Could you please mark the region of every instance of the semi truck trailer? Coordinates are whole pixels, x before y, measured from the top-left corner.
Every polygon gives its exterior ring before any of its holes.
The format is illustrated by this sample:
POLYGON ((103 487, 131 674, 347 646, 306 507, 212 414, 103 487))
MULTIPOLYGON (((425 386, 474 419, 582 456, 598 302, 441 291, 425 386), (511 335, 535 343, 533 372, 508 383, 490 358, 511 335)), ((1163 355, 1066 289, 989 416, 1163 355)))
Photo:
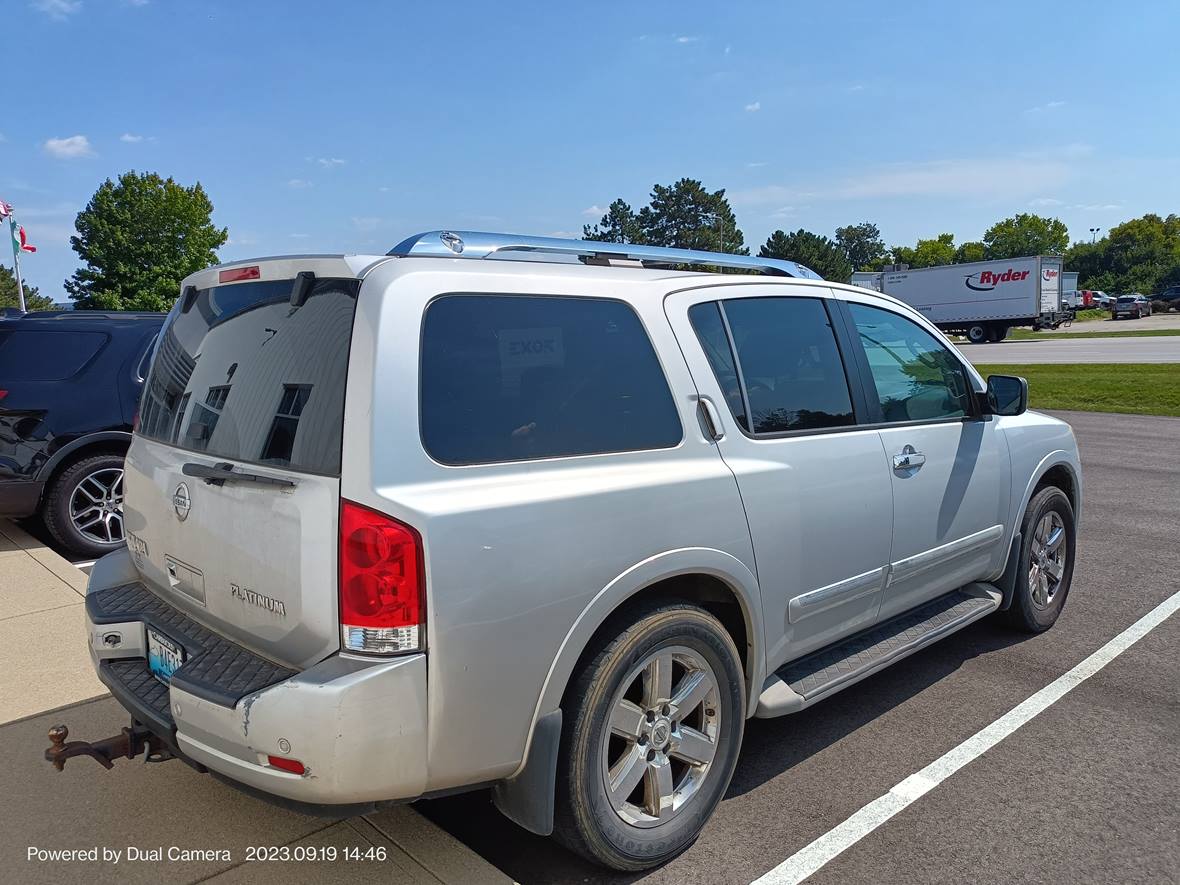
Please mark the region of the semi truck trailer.
POLYGON ((965 336, 973 343, 1003 340, 1013 326, 1029 326, 1036 330, 1047 328, 1054 329, 1073 319, 1074 313, 1062 307, 1062 258, 1050 256, 1031 256, 1007 260, 994 260, 917 269, 854 273, 850 282, 895 297, 911 305, 944 331, 965 336))

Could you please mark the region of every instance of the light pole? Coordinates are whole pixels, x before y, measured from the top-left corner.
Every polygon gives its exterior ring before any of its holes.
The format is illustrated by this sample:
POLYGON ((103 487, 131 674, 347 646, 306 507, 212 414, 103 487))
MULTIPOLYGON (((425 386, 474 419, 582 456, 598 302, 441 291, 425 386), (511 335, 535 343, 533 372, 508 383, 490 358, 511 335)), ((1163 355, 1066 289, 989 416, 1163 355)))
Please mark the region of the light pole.
POLYGON ((1096 242, 1096 234, 1102 229, 1099 227, 1092 227, 1088 229, 1091 234, 1091 240, 1092 244, 1096 242))

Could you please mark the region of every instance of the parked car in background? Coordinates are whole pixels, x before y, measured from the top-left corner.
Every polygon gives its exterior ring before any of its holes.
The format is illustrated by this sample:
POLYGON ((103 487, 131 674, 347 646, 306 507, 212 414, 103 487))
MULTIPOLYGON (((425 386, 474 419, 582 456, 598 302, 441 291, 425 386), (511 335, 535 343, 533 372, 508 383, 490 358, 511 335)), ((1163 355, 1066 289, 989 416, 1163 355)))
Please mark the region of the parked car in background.
POLYGON ((1150 301, 1144 296, 1138 293, 1119 296, 1116 300, 1113 310, 1113 318, 1117 320, 1123 318, 1141 318, 1151 315, 1152 310, 1150 301))
POLYGON ((133 419, 149 359, 150 347, 165 317, 162 313, 34 312, 0 321, 0 517, 39 516, 54 539, 73 554, 99 557, 123 544, 123 458, 130 443, 133 419))
POLYGON ((1093 306, 1106 309, 1110 309, 1113 305, 1115 299, 1106 293, 1098 290, 1094 290, 1090 293, 1093 306))
MULTIPOLYGON (((255 795, 337 817, 434 794, 487 787, 507 817, 600 863, 632 872, 666 861, 692 843, 728 790, 747 719, 797 713, 994 611, 1025 632, 1049 630, 1067 601, 1076 550, 1074 522, 1083 498, 1079 452, 1068 424, 1028 410, 1023 378, 980 374, 923 314, 891 296, 822 279, 791 261, 624 244, 439 231, 411 237, 385 255, 299 256, 223 264, 189 276, 161 334, 126 463, 128 544, 95 563, 86 592, 87 646, 99 677, 136 723, 122 733, 128 757, 184 758, 255 795), (746 275, 670 271, 690 265, 733 267, 746 275), (494 260, 527 251, 534 260, 494 260)), ((123 784, 127 803, 144 794, 140 780, 123 784)))
POLYGON ((1156 300, 1163 302, 1169 305, 1169 309, 1180 309, 1180 286, 1170 286, 1162 291, 1159 295, 1155 296, 1156 300))

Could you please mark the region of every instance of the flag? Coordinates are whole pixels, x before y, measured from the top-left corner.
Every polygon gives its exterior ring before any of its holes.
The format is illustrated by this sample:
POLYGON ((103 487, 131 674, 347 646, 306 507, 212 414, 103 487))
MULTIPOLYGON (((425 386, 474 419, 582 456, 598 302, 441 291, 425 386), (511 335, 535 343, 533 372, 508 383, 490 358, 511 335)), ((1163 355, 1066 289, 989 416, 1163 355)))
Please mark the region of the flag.
POLYGON ((23 227, 12 224, 12 230, 14 250, 17 250, 30 253, 35 253, 38 248, 28 243, 25 231, 23 227))
POLYGON ((12 214, 12 206, 1 200, 0 201, 0 221, 12 214))

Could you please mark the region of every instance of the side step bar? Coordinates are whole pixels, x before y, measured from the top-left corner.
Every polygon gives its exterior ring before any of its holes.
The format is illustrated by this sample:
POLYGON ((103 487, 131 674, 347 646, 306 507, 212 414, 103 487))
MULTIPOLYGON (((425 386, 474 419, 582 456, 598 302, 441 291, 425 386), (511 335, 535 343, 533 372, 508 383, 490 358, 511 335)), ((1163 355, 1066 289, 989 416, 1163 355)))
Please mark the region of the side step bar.
POLYGON ((754 715, 759 718, 771 718, 797 712, 834 693, 856 683, 895 662, 955 632, 998 609, 1002 599, 1002 592, 990 584, 973 583, 851 637, 785 665, 766 680, 754 715))

